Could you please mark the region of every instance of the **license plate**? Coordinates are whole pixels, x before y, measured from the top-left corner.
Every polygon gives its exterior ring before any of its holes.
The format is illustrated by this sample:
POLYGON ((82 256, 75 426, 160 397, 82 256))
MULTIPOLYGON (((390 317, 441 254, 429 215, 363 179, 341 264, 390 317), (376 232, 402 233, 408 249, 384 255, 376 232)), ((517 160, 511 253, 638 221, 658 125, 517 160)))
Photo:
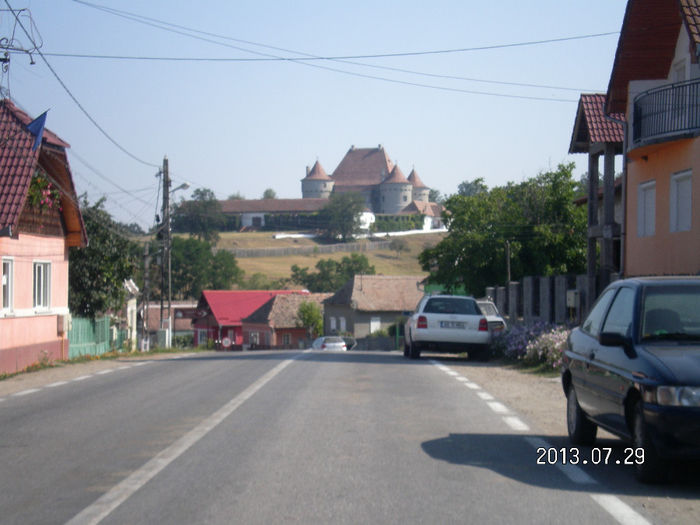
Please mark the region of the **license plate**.
POLYGON ((449 328, 464 329, 465 325, 465 323, 464 322, 452 321, 441 321, 440 323, 440 327, 443 328, 449 328))

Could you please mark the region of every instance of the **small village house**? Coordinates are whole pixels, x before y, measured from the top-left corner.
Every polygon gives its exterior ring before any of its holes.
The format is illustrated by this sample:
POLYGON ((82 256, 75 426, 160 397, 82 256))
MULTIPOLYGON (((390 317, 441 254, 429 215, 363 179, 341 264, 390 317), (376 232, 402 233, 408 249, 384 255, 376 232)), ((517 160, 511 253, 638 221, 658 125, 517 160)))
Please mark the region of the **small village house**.
POLYGON ((33 119, 9 100, 0 100, 0 257, 2 261, 2 303, 0 311, 0 373, 14 373, 40 361, 68 358, 67 334, 70 324, 70 314, 68 304, 69 247, 84 247, 87 243, 87 237, 78 202, 66 152, 69 145, 48 129, 31 132, 26 127, 33 119))

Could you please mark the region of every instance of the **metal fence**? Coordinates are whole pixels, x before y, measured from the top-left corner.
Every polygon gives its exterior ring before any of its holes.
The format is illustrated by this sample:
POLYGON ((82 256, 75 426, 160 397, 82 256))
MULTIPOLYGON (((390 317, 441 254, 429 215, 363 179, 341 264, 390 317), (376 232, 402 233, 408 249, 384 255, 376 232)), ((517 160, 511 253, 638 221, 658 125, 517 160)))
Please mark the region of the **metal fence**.
POLYGON ((681 135, 700 129, 700 79, 695 79, 690 81, 677 83, 652 89, 637 96, 634 101, 633 138, 634 143, 660 138, 666 136, 681 135))
POLYGON ((74 318, 72 320, 72 325, 71 329, 68 333, 69 347, 69 359, 89 355, 98 356, 110 351, 110 322, 109 318, 96 319, 74 318))

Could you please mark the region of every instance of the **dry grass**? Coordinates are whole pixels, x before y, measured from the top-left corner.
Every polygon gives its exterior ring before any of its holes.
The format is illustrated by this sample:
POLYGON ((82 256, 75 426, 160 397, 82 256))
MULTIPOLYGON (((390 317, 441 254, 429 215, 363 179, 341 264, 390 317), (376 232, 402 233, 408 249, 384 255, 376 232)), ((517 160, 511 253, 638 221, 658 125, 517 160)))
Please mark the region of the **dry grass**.
MULTIPOLYGON (((402 252, 398 258, 396 252, 389 250, 375 250, 363 252, 367 257, 371 265, 375 266, 376 273, 386 275, 425 275, 418 261, 418 255, 426 248, 434 246, 443 238, 444 234, 435 233, 408 236, 402 237, 406 242, 409 251, 402 252)), ((238 266, 244 270, 247 278, 256 273, 261 273, 265 275, 271 280, 290 277, 292 265, 314 268, 318 260, 323 259, 341 260, 345 256, 349 256, 348 251, 331 254, 321 254, 275 257, 237 258, 238 266)), ((227 232, 221 234, 221 239, 217 245, 217 249, 230 249, 234 248, 245 249, 305 246, 313 246, 317 244, 313 239, 273 239, 273 232, 249 232, 245 233, 227 232)))

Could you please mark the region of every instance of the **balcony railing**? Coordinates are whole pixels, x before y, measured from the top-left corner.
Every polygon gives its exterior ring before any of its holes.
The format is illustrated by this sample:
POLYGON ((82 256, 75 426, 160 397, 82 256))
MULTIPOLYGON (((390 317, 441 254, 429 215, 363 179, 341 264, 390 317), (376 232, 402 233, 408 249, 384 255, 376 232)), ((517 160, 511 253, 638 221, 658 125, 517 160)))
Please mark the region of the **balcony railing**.
POLYGON ((700 132, 700 79, 693 80, 667 85, 649 90, 639 95, 634 99, 633 132, 633 141, 635 145, 646 142, 653 142, 693 135, 700 132))

